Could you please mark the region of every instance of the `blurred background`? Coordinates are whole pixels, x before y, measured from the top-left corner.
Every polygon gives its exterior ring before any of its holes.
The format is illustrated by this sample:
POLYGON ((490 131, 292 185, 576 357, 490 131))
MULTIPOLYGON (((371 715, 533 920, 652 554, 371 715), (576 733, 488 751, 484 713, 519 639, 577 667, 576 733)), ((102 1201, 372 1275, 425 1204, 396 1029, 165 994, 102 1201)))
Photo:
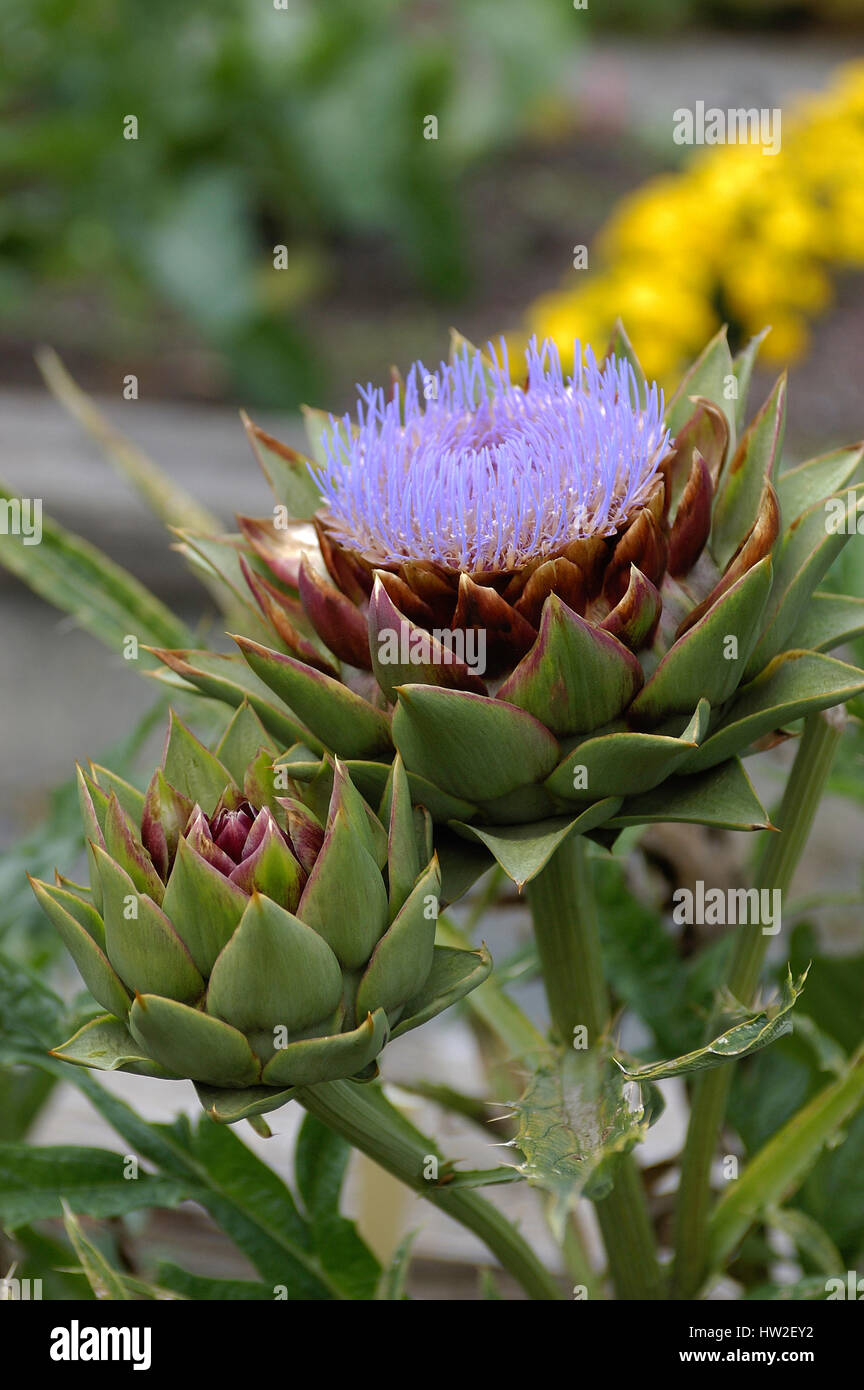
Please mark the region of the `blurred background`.
POLYGON ((743 335, 772 322, 774 360, 804 359, 827 309, 837 310, 837 338, 818 336, 811 364, 855 355, 860 288, 846 273, 864 264, 864 75, 844 68, 864 34, 862 0, 598 0, 584 9, 556 0, 225 0, 221 3, 118 0, 5 0, 0 21, 3 205, 0 214, 0 355, 6 382, 34 383, 33 340, 51 341, 89 389, 117 392, 119 371, 138 374, 142 397, 235 402, 287 410, 310 398, 342 406, 357 381, 380 377, 391 360, 439 356, 451 321, 476 338, 529 328, 567 338, 603 334, 619 306, 651 370, 669 378, 724 317, 743 335), (701 99, 709 106, 782 106, 784 142, 777 159, 726 148, 698 152, 672 143, 672 111, 701 99), (576 243, 589 249, 588 271, 571 267, 576 243))
MULTIPOLYGON (((239 405, 286 440, 300 442, 296 413, 301 401, 344 411, 358 382, 385 380, 391 364, 444 357, 451 324, 477 343, 504 334, 517 352, 531 332, 555 338, 566 356, 576 335, 602 349, 619 313, 648 371, 667 387, 723 321, 736 347, 770 323, 753 392, 761 400, 781 367, 791 366, 788 459, 861 437, 864 345, 864 56, 864 0, 657 0, 599 0, 585 9, 549 0, 226 0, 222 3, 118 0, 6 0, 0 12, 0 450, 0 479, 106 550, 188 617, 201 615, 201 590, 166 546, 163 531, 42 385, 33 349, 49 343, 113 424, 223 519, 269 505, 236 420, 239 405), (683 147, 672 140, 674 110, 705 106, 781 108, 782 149, 774 158, 745 146, 683 147)), ((6 748, 0 764, 0 846, 44 809, 46 792, 66 773, 70 753, 109 745, 152 697, 122 660, 99 654, 100 687, 92 689, 93 644, 0 571, 4 653, 0 675, 6 748)), ((848 546, 844 567, 860 565, 860 546, 848 546)))
MULTIPOLYGON (((33 349, 50 343, 111 424, 221 518, 270 510, 269 492, 247 448, 236 410, 244 405, 265 428, 302 448, 301 402, 344 411, 358 382, 386 379, 390 364, 446 357, 450 324, 478 344, 503 334, 515 350, 533 333, 555 338, 566 354, 576 336, 602 350, 619 313, 648 371, 667 387, 723 321, 736 348, 770 323, 751 397, 755 409, 784 365, 792 371, 786 462, 862 437, 864 418, 864 0, 591 0, 587 10, 562 0, 194 0, 3 0, 0 24, 0 480, 121 562, 192 626, 207 620, 206 594, 168 547, 164 530, 40 379, 33 349), (775 158, 735 146, 689 148, 673 143, 673 111, 696 105, 782 109, 782 149, 775 158)), ((0 858, 0 931, 4 950, 25 947, 32 966, 54 970, 55 956, 22 875, 24 866, 45 875, 77 849, 77 818, 67 781, 74 757, 111 757, 133 777, 136 755, 153 744, 155 688, 0 568, 0 858)), ((864 742, 853 728, 803 867, 799 895, 834 893, 825 949, 860 952, 864 742)), ((661 865, 682 882, 709 862, 718 881, 740 878, 741 839, 655 830, 643 877, 607 905, 651 941, 663 937, 661 865)), ((37 1136, 87 1139, 87 1123, 60 1093, 37 1136)), ((864 541, 853 538, 831 583, 864 596, 864 541)), ((458 1024, 431 1048, 444 1071, 474 1055, 458 1024)), ((508 951, 525 947, 524 913, 513 903, 501 918, 508 951)), ((760 774, 769 802, 780 784, 783 757, 760 774)), ((661 1164, 681 1139, 668 1131, 649 1160, 661 1164)), ((401 1053, 406 1077, 419 1063, 409 1048, 401 1053)), ((864 981, 863 956, 844 971, 864 981)))

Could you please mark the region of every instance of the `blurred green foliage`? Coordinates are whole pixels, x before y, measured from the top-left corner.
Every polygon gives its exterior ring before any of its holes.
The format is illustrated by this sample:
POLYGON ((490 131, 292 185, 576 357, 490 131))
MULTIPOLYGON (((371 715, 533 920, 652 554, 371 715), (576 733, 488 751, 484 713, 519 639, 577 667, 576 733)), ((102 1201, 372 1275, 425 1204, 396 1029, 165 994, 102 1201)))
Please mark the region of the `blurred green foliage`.
POLYGON ((297 327, 297 306, 326 279, 328 252, 354 237, 380 237, 429 294, 456 296, 465 290, 468 272, 458 198, 459 179, 472 164, 517 136, 534 110, 551 101, 568 48, 582 31, 571 10, 550 0, 284 0, 188 0, 180 7, 172 0, 5 0, 0 10, 0 49, 7 61, 0 77, 0 184, 0 292, 12 324, 23 324, 34 290, 76 296, 71 326, 84 346, 125 319, 135 324, 137 345, 153 327, 157 346, 179 328, 218 351, 247 402, 291 405, 314 390, 309 354, 297 327), (428 115, 438 117, 438 139, 423 138, 428 115), (137 139, 124 138, 124 121, 137 117, 137 139), (274 247, 286 246, 285 267, 274 269, 274 247))

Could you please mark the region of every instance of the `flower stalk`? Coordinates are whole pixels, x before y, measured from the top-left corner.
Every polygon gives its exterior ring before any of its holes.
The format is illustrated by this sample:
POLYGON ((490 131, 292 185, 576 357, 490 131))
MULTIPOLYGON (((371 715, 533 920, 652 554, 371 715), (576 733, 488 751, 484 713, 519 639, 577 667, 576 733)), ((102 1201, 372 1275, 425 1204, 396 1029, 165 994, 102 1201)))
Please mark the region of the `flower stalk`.
MULTIPOLYGON (((537 945, 554 1029, 563 1045, 568 1046, 576 1027, 587 1028, 589 1044, 597 1043, 609 1026, 610 1004, 604 979, 595 900, 584 838, 573 834, 563 842, 542 871, 530 882, 529 897, 537 945)), ((615 1184, 608 1196, 595 1203, 608 1260, 610 1275, 619 1298, 626 1300, 656 1300, 662 1296, 662 1278, 657 1259, 654 1238, 638 1168, 630 1155, 624 1155, 617 1166, 615 1184)))
MULTIPOLYGON (((711 1167, 723 1125, 732 1077, 732 1068, 725 1064, 701 1075, 694 1085, 690 1119, 682 1166, 676 1224, 676 1253, 673 1271, 672 1296, 679 1299, 695 1298, 707 1272, 707 1229, 712 1196, 710 1183, 711 1167)), ((756 889, 787 891, 810 831, 844 726, 843 708, 808 716, 778 813, 779 833, 766 833, 754 876, 756 889)), ((758 921, 741 927, 725 984, 729 992, 742 1003, 749 1005, 757 988, 769 940, 758 921)))
POLYGON ((559 1300, 563 1297, 561 1286, 499 1209, 473 1189, 454 1187, 423 1178, 429 1156, 438 1156, 434 1142, 420 1133, 387 1099, 378 1087, 338 1081, 301 1088, 294 1097, 309 1111, 403 1183, 479 1237, 533 1300, 559 1300))

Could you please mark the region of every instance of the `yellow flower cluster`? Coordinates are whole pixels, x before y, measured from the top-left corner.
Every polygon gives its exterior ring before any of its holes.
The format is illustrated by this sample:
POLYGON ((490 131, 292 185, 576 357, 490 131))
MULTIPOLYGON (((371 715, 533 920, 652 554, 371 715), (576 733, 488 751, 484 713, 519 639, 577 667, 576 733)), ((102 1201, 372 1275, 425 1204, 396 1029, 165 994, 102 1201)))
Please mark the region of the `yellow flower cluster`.
POLYGON ((757 145, 722 145, 700 151, 681 173, 656 178, 622 201, 590 251, 600 268, 570 272, 569 286, 535 300, 527 314, 528 332, 555 340, 563 354, 571 352, 574 337, 603 350, 619 314, 649 376, 669 381, 724 320, 731 323, 742 340, 769 324, 773 327, 762 350, 764 359, 787 362, 801 358, 809 344, 809 323, 832 302, 831 269, 864 266, 864 61, 841 67, 827 92, 801 100, 783 124, 781 152, 765 156, 757 145))

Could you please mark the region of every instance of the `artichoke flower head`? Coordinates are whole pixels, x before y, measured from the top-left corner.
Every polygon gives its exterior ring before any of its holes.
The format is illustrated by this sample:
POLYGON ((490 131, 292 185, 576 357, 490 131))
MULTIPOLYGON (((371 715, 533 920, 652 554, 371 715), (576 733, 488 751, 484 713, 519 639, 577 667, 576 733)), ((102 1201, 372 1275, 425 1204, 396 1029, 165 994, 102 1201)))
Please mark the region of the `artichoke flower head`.
POLYGON ((100 767, 79 775, 80 800, 89 844, 90 885, 32 883, 37 897, 68 947, 90 992, 106 1012, 90 1020, 54 1054, 75 1064, 195 1081, 204 1104, 218 1119, 234 1120, 282 1105, 297 1087, 345 1078, 371 1079, 387 1039, 414 1027, 481 982, 491 965, 487 953, 435 947, 441 873, 432 849, 430 817, 413 810, 404 769, 394 761, 389 781, 387 826, 373 813, 338 760, 329 764, 329 794, 321 819, 302 799, 280 793, 273 771, 275 748, 250 706, 240 707, 215 753, 208 751, 176 718, 172 720, 162 765, 143 794, 100 767))
MULTIPOLYGON (((372 804, 383 797, 391 759, 398 750, 414 798, 441 825, 492 854, 520 885, 539 871, 563 836, 576 831, 610 844, 627 825, 678 819, 749 830, 768 823, 739 757, 788 734, 788 726, 811 711, 843 703, 864 688, 864 675, 825 653, 863 629, 859 602, 813 593, 855 525, 862 447, 851 446, 781 470, 787 389, 782 376, 749 424, 745 411, 757 339, 733 360, 723 331, 707 345, 669 402, 645 377, 621 328, 602 363, 575 344, 573 374, 564 374, 555 346, 530 344, 524 372, 512 375, 504 352, 481 353, 458 338, 451 361, 432 373, 417 362, 404 382, 360 391, 355 418, 307 412, 313 457, 305 459, 250 424, 250 437, 277 498, 273 521, 242 517, 241 568, 258 609, 252 630, 235 637, 252 679, 269 704, 262 718, 291 741, 284 763, 299 780, 319 776, 322 747, 341 757, 372 804), (848 509, 850 526, 828 525, 827 504, 848 509)), ((235 700, 236 666, 216 670, 208 653, 159 653, 188 684, 235 700)))

